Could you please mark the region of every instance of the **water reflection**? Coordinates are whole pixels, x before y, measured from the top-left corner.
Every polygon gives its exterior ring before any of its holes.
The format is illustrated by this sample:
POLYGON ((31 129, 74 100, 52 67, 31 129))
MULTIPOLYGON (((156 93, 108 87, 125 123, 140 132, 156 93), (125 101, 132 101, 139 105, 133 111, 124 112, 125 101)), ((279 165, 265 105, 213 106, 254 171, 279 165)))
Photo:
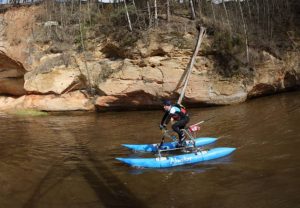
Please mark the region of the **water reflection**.
POLYGON ((131 167, 128 171, 128 173, 137 175, 140 174, 144 174, 148 172, 168 173, 173 174, 171 173, 183 172, 187 172, 193 174, 201 174, 213 169, 217 169, 219 167, 216 165, 228 165, 232 164, 233 161, 230 155, 228 157, 216 159, 217 160, 203 162, 199 164, 195 164, 182 166, 178 166, 169 168, 156 169, 136 168, 132 169, 131 167))

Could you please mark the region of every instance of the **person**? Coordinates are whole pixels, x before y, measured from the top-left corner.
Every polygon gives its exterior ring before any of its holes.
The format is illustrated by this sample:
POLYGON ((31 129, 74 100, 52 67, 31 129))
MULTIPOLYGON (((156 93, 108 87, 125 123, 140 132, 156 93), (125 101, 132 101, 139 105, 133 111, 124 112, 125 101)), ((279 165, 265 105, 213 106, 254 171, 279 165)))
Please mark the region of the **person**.
POLYGON ((177 147, 182 147, 185 139, 185 135, 184 131, 181 130, 185 128, 185 127, 189 121, 189 117, 184 107, 178 104, 172 105, 171 101, 167 100, 166 99, 163 103, 163 107, 165 111, 165 113, 162 118, 160 125, 160 129, 166 128, 167 124, 172 120, 176 122, 172 125, 172 129, 178 134, 178 139, 179 139, 177 147))

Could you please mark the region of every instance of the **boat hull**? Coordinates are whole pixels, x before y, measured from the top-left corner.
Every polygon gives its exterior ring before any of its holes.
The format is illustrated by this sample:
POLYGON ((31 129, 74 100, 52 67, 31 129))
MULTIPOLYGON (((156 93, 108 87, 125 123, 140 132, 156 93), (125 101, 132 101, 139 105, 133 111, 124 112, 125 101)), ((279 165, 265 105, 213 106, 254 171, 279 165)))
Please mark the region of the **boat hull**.
POLYGON ((180 155, 166 157, 148 158, 115 158, 118 160, 129 165, 134 167, 147 168, 165 168, 177 166, 202 162, 219 158, 224 157, 231 154, 232 152, 236 150, 236 148, 224 147, 218 147, 220 148, 215 148, 205 151, 199 151, 195 153, 182 154, 180 155))
MULTIPOLYGON (((148 152, 157 152, 159 144, 122 144, 122 146, 123 146, 130 149, 135 151, 148 152)), ((211 144, 217 141, 217 138, 207 137, 202 137, 200 138, 196 138, 195 141, 195 146, 197 147, 204 146, 210 144, 211 144)), ((177 142, 165 142, 161 148, 159 149, 164 150, 171 150, 176 148, 176 146, 177 142)), ((193 146, 193 144, 192 140, 187 140, 186 142, 186 146, 191 147, 193 146)))

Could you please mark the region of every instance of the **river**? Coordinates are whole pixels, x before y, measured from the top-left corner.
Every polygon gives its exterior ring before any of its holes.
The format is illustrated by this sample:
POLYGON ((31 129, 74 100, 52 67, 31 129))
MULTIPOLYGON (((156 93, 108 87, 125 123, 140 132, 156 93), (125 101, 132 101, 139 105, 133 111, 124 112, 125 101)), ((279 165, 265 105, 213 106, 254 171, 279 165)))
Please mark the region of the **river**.
POLYGON ((300 207, 300 91, 254 99, 242 104, 220 107, 189 109, 192 123, 215 116, 213 119, 203 124, 199 136, 212 136, 220 138, 214 147, 237 147, 236 151, 230 156, 214 161, 160 170, 131 168, 113 158, 118 157, 126 157, 134 154, 121 147, 121 143, 158 143, 162 135, 158 127, 163 111, 110 112, 102 113, 53 113, 48 116, 35 117, 0 114, 0 207, 19 208, 61 208, 70 207, 74 208, 119 207, 152 207, 159 208, 172 207, 199 208, 295 208, 300 207))

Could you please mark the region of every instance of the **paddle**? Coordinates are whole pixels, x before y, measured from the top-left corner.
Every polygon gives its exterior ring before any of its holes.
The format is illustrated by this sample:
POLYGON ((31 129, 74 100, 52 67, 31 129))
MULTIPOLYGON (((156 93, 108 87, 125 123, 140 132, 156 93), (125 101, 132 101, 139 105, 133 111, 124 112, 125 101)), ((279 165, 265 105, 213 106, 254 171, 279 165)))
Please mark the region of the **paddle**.
POLYGON ((199 122, 192 125, 190 126, 198 125, 208 121, 216 117, 217 116, 214 116, 205 120, 203 120, 199 122))

